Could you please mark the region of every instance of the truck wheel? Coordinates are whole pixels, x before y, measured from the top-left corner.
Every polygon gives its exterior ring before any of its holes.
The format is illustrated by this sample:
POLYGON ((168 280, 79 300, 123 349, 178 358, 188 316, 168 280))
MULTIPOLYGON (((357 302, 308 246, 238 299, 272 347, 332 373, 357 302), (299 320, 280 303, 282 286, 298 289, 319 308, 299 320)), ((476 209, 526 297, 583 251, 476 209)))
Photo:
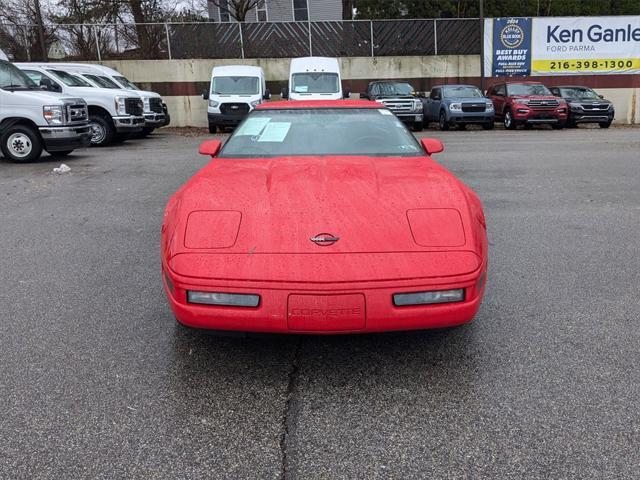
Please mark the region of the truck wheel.
POLYGON ((143 127, 141 131, 137 136, 139 138, 145 138, 152 133, 155 129, 155 127, 143 127))
POLYGON ((423 122, 414 122, 412 125, 412 130, 416 132, 418 132, 423 131, 424 127, 424 126, 423 122))
POLYGON ((100 147, 108 145, 112 143, 115 133, 115 129, 111 120, 106 118, 103 114, 89 114, 89 125, 91 129, 91 146, 95 146, 100 147))
POLYGON ((560 130, 564 128, 565 127, 565 123, 560 123, 556 124, 552 124, 552 129, 556 130, 560 130))
POLYGON ((482 128, 485 130, 493 130, 494 128, 494 122, 487 122, 482 124, 482 128))
POLYGON ((507 110, 504 115, 504 121, 503 119, 504 126, 506 129, 511 130, 515 129, 517 125, 510 110, 507 110))
POLYGON ((209 124, 209 133, 214 134, 216 133, 217 129, 215 124, 209 124))
POLYGON ((449 130, 449 123, 446 117, 444 110, 440 112, 439 119, 439 126, 440 130, 445 131, 449 130))
POLYGON ((74 151, 72 150, 67 150, 63 151, 61 151, 47 152, 53 157, 63 157, 68 155, 74 151))
POLYGON ((599 122, 599 124, 598 124, 600 128, 609 128, 612 122, 612 120, 605 122, 599 122))
POLYGON ((40 157, 43 148, 41 139, 38 132, 28 125, 14 125, 6 129, 0 140, 0 148, 4 156, 8 159, 14 162, 30 162, 35 160, 40 157))

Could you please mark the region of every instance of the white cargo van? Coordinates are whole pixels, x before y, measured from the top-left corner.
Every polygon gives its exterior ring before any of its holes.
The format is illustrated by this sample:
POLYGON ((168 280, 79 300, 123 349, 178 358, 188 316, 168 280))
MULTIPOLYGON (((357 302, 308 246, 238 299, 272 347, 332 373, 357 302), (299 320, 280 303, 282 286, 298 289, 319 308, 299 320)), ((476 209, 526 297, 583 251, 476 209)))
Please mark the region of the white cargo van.
POLYGON ((291 59, 288 83, 288 87, 283 89, 282 94, 282 99, 299 100, 337 100, 345 98, 349 98, 350 94, 348 90, 343 91, 341 83, 342 80, 338 60, 335 58, 319 57, 304 57, 291 59))
POLYGON ((203 98, 208 101, 207 115, 210 133, 215 133, 218 127, 234 126, 240 123, 248 113, 265 100, 270 99, 270 93, 267 89, 264 72, 261 67, 241 65, 243 66, 228 66, 214 67, 212 70, 210 86, 203 94, 203 98))
POLYGON ((155 129, 160 127, 169 125, 170 121, 169 111, 160 94, 152 91, 142 90, 116 70, 99 64, 69 63, 53 63, 52 65, 74 74, 78 74, 93 85, 97 87, 115 89, 127 90, 140 96, 143 101, 143 114, 145 118, 145 125, 143 129, 143 134, 149 134, 155 129))
POLYGON ((26 162, 38 159, 44 149, 54 156, 64 156, 79 148, 87 147, 90 141, 91 131, 88 122, 87 103, 82 99, 44 91, 25 74, 8 61, 0 60, 0 149, 7 159, 17 162, 26 162))
POLYGON ((145 123, 143 115, 143 103, 141 98, 137 95, 123 91, 93 87, 89 82, 60 68, 54 64, 15 63, 15 65, 25 73, 38 85, 50 91, 62 93, 71 96, 83 98, 87 102, 89 113, 89 123, 92 133, 91 142, 92 146, 105 146, 119 139, 126 139, 128 134, 141 132, 145 123))

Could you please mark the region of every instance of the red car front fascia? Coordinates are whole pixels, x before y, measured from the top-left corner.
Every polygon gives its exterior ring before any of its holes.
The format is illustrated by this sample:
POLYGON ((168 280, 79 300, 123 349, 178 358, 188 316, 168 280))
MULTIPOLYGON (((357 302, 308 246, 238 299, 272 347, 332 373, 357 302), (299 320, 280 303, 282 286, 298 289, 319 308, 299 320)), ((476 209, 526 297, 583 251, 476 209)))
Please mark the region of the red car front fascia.
POLYGON ((163 283, 172 310, 177 320, 186 326, 202 329, 299 334, 340 334, 441 328, 457 326, 471 321, 479 309, 486 284, 486 263, 481 265, 477 271, 466 275, 436 279, 389 282, 367 282, 353 285, 319 284, 315 286, 274 282, 262 283, 228 282, 223 285, 215 281, 180 276, 170 270, 167 264, 163 261, 163 283), (365 328, 316 330, 290 329, 287 305, 290 295, 342 295, 361 294, 365 299, 366 321, 365 328), (260 304, 257 308, 201 305, 187 302, 187 291, 197 291, 245 294, 256 294, 260 296, 260 304), (465 289, 465 300, 461 302, 427 305, 406 306, 398 307, 393 304, 393 295, 399 293, 459 289, 465 289))

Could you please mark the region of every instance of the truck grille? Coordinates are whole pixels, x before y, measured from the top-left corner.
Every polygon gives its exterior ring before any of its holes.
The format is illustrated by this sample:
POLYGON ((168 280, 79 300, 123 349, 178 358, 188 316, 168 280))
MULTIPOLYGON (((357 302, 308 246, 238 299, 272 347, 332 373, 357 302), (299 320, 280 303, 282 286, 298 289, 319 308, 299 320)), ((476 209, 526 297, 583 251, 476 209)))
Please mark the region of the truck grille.
POLYGON ((413 111, 413 100, 380 100, 390 110, 394 113, 409 113, 413 111))
POLYGON ((559 104, 558 100, 553 100, 549 99, 551 100, 529 100, 528 106, 531 108, 538 109, 555 109, 559 104))
POLYGON ((486 109, 486 103, 463 103, 461 108, 463 112, 484 112, 486 109))
POLYGON ((236 115, 247 114, 250 108, 248 104, 244 103, 222 103, 220 106, 220 110, 222 114, 227 114, 236 115))
POLYGON ((582 108, 586 111, 596 111, 600 112, 607 111, 609 108, 609 104, 581 104, 582 108))
POLYGON ((125 109, 126 113, 130 115, 139 116, 143 114, 143 104, 142 99, 138 98, 125 98, 125 109))
POLYGON ((149 99, 149 106, 151 111, 155 113, 163 113, 162 98, 153 97, 149 99))
POLYGON ((79 123, 84 122, 88 120, 88 114, 87 107, 86 103, 69 103, 65 105, 67 119, 69 123, 79 123))

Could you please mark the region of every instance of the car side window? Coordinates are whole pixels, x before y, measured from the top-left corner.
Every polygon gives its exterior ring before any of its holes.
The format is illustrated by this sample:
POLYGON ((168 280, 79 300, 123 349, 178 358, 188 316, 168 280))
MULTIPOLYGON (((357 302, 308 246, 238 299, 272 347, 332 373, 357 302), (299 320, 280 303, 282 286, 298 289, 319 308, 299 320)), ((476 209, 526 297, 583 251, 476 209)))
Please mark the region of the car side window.
POLYGON ((379 84, 373 84, 371 88, 371 94, 375 96, 379 95, 380 93, 380 88, 379 84))
POLYGON ((439 88, 435 88, 431 90, 430 97, 433 100, 440 100, 441 98, 440 90, 439 88))
POLYGON ((24 73, 31 78, 31 79, 36 85, 40 85, 40 83, 44 75, 40 72, 31 70, 23 70, 24 73))
POLYGON ((506 88, 504 84, 502 84, 495 87, 495 94, 498 96, 506 96, 506 88))
POLYGON ((560 92, 558 88, 553 87, 551 88, 550 89, 551 93, 556 96, 560 96, 560 92))

